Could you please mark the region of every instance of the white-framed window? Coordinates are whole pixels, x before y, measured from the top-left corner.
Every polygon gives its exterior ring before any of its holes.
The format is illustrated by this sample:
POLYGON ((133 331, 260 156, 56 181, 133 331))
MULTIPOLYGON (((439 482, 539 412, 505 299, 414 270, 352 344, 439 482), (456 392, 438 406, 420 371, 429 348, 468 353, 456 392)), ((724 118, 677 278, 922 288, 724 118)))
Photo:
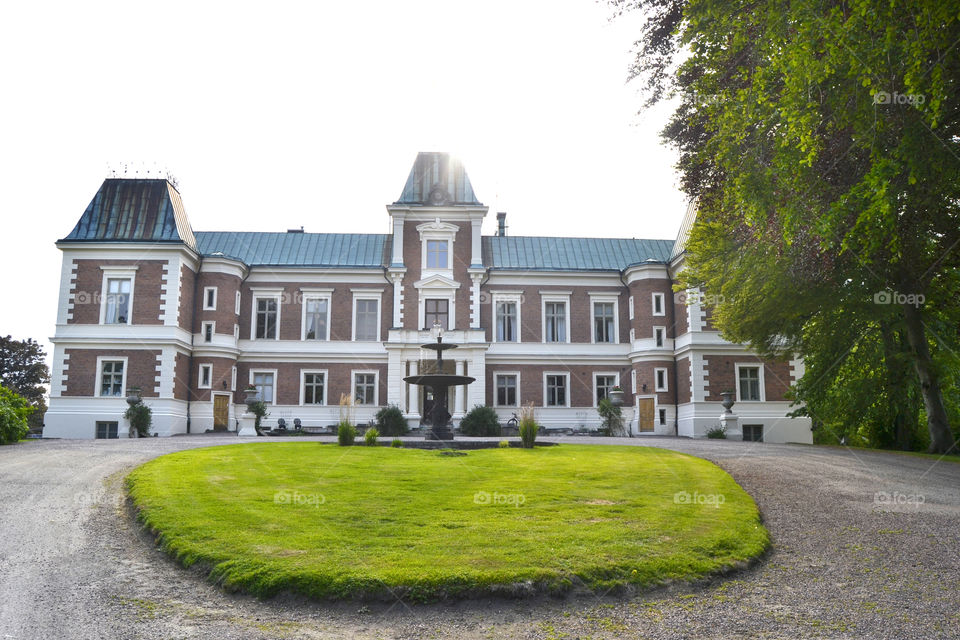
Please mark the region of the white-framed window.
POLYGON ((127 357, 105 356, 98 356, 96 365, 98 374, 96 386, 94 395, 98 397, 124 397, 127 384, 128 361, 127 357))
POLYGON ((212 364, 200 364, 199 367, 198 384, 198 388, 205 389, 210 389, 212 385, 212 364))
POLYGON ((443 298, 424 298, 424 329, 430 329, 437 323, 446 330, 450 325, 450 303, 449 299, 443 298))
POLYGON ((372 294, 354 292, 353 303, 353 341, 380 341, 381 303, 380 291, 372 294))
POLYGON ((619 343, 619 298, 617 294, 597 292, 598 293, 590 293, 590 305, 592 325, 591 338, 592 342, 597 344, 604 343, 615 344, 619 343))
POLYGON ((203 342, 208 343, 212 342, 215 330, 215 321, 205 321, 201 323, 201 334, 203 342))
POLYGON ((605 372, 593 374, 594 390, 594 406, 599 406, 599 401, 608 396, 610 391, 615 387, 619 386, 619 377, 617 373, 605 372))
POLYGON ((240 291, 237 291, 235 297, 235 314, 239 316, 241 312, 241 295, 240 291))
POLYGON ((541 293, 542 298, 542 342, 569 342, 570 308, 570 302, 569 295, 558 296, 541 293))
POLYGON ((635 330, 634 328, 630 328, 629 333, 629 339, 632 344, 635 339, 635 330))
POLYGON ((234 323, 234 329, 233 334, 235 339, 239 339, 239 324, 234 323))
POLYGON ((494 375, 494 407, 516 407, 520 406, 520 372, 496 372, 494 375))
POLYGON ((251 369, 249 375, 249 384, 253 385, 258 390, 260 399, 265 403, 272 404, 275 402, 277 395, 277 370, 251 369))
POLYGON ((255 293, 253 297, 251 331, 251 339, 266 339, 279 340, 279 335, 281 304, 281 295, 277 293, 255 293))
POLYGON ((569 372, 544 372, 544 407, 570 407, 569 386, 569 372))
POLYGON ((238 371, 236 366, 231 367, 231 382, 230 391, 236 391, 237 383, 238 371))
POLYGON ((302 307, 301 340, 329 340, 329 332, 331 301, 331 293, 311 293, 304 293, 302 307))
POLYGON ((445 240, 428 239, 426 242, 426 268, 431 269, 448 269, 449 259, 449 243, 445 240))
POLYGON ((763 367, 759 364, 755 363, 736 363, 737 385, 737 402, 760 401, 764 401, 764 396, 763 367))
POLYGON ((522 292, 491 292, 492 298, 492 311, 493 341, 498 342, 521 342, 520 328, 522 292))
POLYGON ((216 310, 217 306, 217 302, 218 288, 214 286, 215 287, 204 287, 203 294, 203 310, 216 310))
POLYGON ((118 421, 96 421, 96 428, 95 439, 114 439, 118 438, 118 421))
POLYGON ((667 425, 667 413, 666 409, 661 408, 658 410, 659 422, 660 425, 667 425))
POLYGON ((665 327, 656 326, 658 327, 654 327, 654 339, 656 347, 663 347, 665 339, 665 327))
POLYGON ((379 404, 378 395, 378 382, 379 372, 375 371, 353 371, 352 375, 355 403, 360 406, 376 406, 379 404))
POLYGON ((633 320, 635 316, 635 311, 634 296, 629 296, 628 301, 628 316, 630 320, 633 320))
POLYGON ((327 405, 327 370, 301 370, 300 392, 300 405, 327 405))
POLYGON ((637 394, 637 373, 636 369, 631 369, 631 390, 632 394, 637 394))
POLYGON ((668 392, 668 387, 667 368, 654 368, 655 390, 657 392, 668 392))
POLYGON ((654 292, 652 295, 652 315, 657 316, 665 316, 665 297, 663 293, 654 292))
POLYGON ((101 269, 103 273, 101 299, 100 324, 132 324, 134 288, 137 266, 124 266, 120 267, 102 266, 101 269))

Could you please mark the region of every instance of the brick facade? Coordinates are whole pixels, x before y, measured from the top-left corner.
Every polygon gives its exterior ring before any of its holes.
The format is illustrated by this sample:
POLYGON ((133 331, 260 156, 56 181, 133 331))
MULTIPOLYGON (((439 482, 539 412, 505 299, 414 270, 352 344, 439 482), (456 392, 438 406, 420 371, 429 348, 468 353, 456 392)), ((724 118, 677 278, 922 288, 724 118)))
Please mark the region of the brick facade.
POLYGON ((131 320, 133 324, 160 324, 160 301, 163 268, 167 261, 151 260, 142 260, 78 259, 77 264, 75 281, 71 291, 70 302, 74 303, 72 317, 68 320, 68 324, 99 324, 103 294, 103 272, 101 268, 105 266, 121 267, 128 266, 137 268, 133 284, 133 303, 131 320))
POLYGON ((215 322, 215 333, 225 335, 233 335, 235 323, 239 322, 239 316, 236 312, 236 293, 240 286, 241 279, 236 276, 222 273, 208 272, 201 272, 197 286, 197 298, 194 305, 194 312, 197 318, 197 329, 199 333, 202 322, 209 321, 215 322), (204 310, 206 287, 217 287, 216 310, 204 310))
POLYGON ((99 395, 100 373, 97 369, 97 357, 112 358, 127 358, 125 387, 140 386, 143 398, 159 397, 155 390, 158 374, 157 367, 160 363, 161 352, 153 350, 111 349, 66 349, 65 353, 69 362, 69 374, 60 395, 78 397, 99 395))
POLYGON ((736 364, 762 365, 764 370, 763 374, 764 382, 765 401, 781 401, 786 400, 786 393, 790 383, 790 366, 788 362, 767 360, 761 361, 755 357, 739 358, 724 356, 706 356, 704 367, 709 371, 706 388, 711 394, 707 397, 718 398, 721 391, 737 390, 737 383, 736 364))

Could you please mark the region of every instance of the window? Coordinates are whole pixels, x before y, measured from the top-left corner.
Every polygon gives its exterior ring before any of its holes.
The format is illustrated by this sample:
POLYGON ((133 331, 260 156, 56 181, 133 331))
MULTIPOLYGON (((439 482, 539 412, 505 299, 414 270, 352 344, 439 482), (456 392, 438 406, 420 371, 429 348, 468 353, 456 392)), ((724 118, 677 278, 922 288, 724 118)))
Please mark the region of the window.
POLYGON ((637 392, 637 373, 636 369, 631 369, 631 392, 635 395, 637 392))
POLYGON ((496 395, 495 398, 495 406, 502 407, 514 407, 518 406, 518 397, 517 395, 519 374, 497 374, 495 384, 496 395))
POLYGON ((96 424, 96 439, 114 439, 118 438, 118 422, 102 422, 98 421, 96 424))
POLYGON ((279 297, 255 297, 254 339, 278 339, 279 303, 279 297))
POLYGON ((616 342, 615 329, 615 317, 614 304, 611 302, 596 302, 593 304, 594 314, 594 341, 597 343, 612 343, 616 342))
POLYGON ((358 373, 354 372, 354 394, 356 405, 377 405, 377 397, 377 373, 358 373))
POLYGON ((664 335, 665 329, 662 327, 654 327, 654 333, 655 343, 657 347, 664 347, 664 335))
POLYGON ((607 396, 614 386, 618 386, 617 377, 615 374, 602 374, 594 376, 595 384, 595 401, 598 406, 600 401, 607 396))
POLYGON ((427 240, 426 245, 427 250, 426 261, 427 268, 438 269, 444 269, 448 268, 448 243, 444 240, 427 240))
POLYGON ((218 290, 217 287, 205 287, 203 296, 203 310, 216 310, 217 300, 217 294, 218 290))
POLYGON ((125 361, 101 361, 100 367, 101 377, 100 391, 99 395, 103 397, 119 397, 124 395, 124 379, 125 361))
POLYGON ((449 301, 446 299, 426 299, 424 302, 424 311, 425 329, 431 329, 435 324, 439 324, 445 331, 449 326, 449 301))
POLYGON ((202 326, 202 332, 203 340, 206 344, 212 342, 214 332, 215 324, 214 322, 203 322, 201 326, 202 326))
POLYGON ((566 302, 544 302, 544 315, 545 319, 544 330, 544 338, 545 342, 567 342, 566 317, 566 302))
POLYGON ((241 308, 241 294, 238 290, 235 297, 235 314, 240 316, 241 308))
POLYGON ((665 316, 664 294, 660 293, 652 293, 652 312, 654 316, 665 316))
POLYGON ((496 305, 496 341, 505 342, 518 342, 517 302, 498 302, 496 305))
POLYGON ((655 391, 660 392, 664 392, 668 391, 667 374, 667 368, 654 368, 655 382, 655 391))
POLYGON ((763 442, 763 425, 748 425, 744 424, 742 428, 743 432, 743 440, 748 441, 763 442))
POLYGON ((666 425, 667 423, 667 413, 666 409, 659 409, 659 424, 662 425, 666 425))
POLYGON ((199 367, 198 388, 207 389, 211 388, 212 374, 212 364, 200 364, 199 367))
POLYGON ((325 372, 303 372, 303 399, 301 404, 312 404, 321 405, 326 404, 325 399, 325 372))
POLYGON ((377 341, 379 338, 379 300, 367 298, 355 298, 355 322, 354 339, 358 341, 377 341))
POLYGON ((257 371, 251 371, 251 384, 257 388, 260 400, 266 403, 273 403, 275 396, 275 372, 257 371))
POLYGON ((303 339, 308 340, 328 340, 329 301, 329 298, 311 298, 309 297, 304 299, 304 332, 303 339))
POLYGON ((131 290, 132 278, 108 278, 106 285, 104 324, 130 324, 131 290))
POLYGON ((630 296, 628 300, 628 311, 629 319, 632 320, 634 319, 635 313, 634 297, 630 296))
POLYGON ((236 391, 237 381, 237 367, 233 366, 231 370, 231 385, 230 387, 231 391, 236 391))
POLYGON ((545 385, 546 389, 545 400, 546 407, 562 407, 567 406, 567 374, 547 374, 545 377, 545 385))
POLYGON ((738 401, 762 401, 761 384, 761 375, 759 366, 753 366, 737 365, 738 385, 738 401))
POLYGON ((239 339, 239 324, 234 323, 234 329, 233 333, 235 339, 239 339))

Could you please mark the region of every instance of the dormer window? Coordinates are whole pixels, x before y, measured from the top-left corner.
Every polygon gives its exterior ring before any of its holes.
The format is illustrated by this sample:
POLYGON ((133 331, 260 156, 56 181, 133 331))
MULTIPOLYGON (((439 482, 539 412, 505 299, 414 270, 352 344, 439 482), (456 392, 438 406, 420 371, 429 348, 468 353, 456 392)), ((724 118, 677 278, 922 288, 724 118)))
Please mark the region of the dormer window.
POLYGON ((427 245, 426 264, 427 268, 436 269, 448 269, 448 242, 445 240, 428 240, 426 244, 427 245))

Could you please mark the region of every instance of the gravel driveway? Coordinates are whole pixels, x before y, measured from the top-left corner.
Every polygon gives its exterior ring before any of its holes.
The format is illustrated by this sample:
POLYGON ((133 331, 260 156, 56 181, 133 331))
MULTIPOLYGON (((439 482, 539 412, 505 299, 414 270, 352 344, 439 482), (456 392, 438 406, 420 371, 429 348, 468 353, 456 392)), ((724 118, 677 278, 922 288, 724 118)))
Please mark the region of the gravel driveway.
POLYGON ((230 437, 194 436, 162 439, 79 441, 34 441, 0 449, 0 639, 53 638, 569 638, 960 638, 960 464, 894 454, 869 453, 819 447, 661 438, 623 440, 578 438, 574 441, 642 444, 682 451, 715 461, 756 498, 774 541, 774 550, 755 567, 707 584, 667 587, 643 596, 462 602, 450 605, 324 604, 285 600, 264 602, 224 592, 169 560, 132 521, 122 495, 122 477, 135 466, 164 452, 236 442, 230 437))

